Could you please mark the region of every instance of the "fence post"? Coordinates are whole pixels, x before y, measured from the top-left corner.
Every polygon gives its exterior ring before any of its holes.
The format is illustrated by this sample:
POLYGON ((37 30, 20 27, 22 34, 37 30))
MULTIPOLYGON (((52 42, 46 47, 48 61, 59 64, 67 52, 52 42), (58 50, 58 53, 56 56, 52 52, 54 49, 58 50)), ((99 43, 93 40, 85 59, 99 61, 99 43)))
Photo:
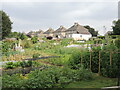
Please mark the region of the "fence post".
POLYGON ((100 50, 99 52, 99 62, 98 71, 99 76, 100 74, 100 50))
POLYGON ((90 51, 90 69, 92 72, 91 68, 91 64, 92 58, 92 51, 90 51))
POLYGON ((82 64, 82 52, 81 54, 81 66, 82 64))
POLYGON ((112 64, 112 51, 110 51, 110 67, 112 64))

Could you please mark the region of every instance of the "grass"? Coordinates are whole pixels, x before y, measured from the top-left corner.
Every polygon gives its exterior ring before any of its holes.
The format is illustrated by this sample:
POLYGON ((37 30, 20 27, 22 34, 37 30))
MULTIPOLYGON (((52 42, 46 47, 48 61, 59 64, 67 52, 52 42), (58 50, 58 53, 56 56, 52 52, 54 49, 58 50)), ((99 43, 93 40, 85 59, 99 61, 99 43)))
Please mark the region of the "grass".
POLYGON ((73 82, 65 86, 65 88, 100 88, 107 87, 116 86, 117 84, 117 79, 115 78, 108 78, 100 76, 99 76, 96 74, 94 74, 94 79, 89 81, 83 81, 73 82))

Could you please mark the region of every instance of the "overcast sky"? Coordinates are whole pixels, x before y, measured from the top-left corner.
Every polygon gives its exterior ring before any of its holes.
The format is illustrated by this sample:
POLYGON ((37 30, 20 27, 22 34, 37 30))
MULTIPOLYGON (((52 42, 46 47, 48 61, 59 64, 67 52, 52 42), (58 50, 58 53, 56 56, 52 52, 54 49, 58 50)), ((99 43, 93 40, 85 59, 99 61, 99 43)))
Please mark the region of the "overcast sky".
POLYGON ((54 29, 55 31, 61 25, 62 25, 67 28, 71 27, 74 23, 74 22, 78 22, 81 25, 88 25, 94 28, 99 31, 100 34, 104 34, 106 31, 111 30, 112 22, 113 20, 117 20, 118 14, 118 1, 120 0, 105 0, 107 1, 101 0, 89 0, 89 3, 88 0, 64 0, 58 1, 60 0, 44 0, 46 1, 40 0, 22 0, 21 2, 16 0, 5 0, 3 1, 2 2, 2 10, 6 12, 10 17, 10 18, 13 23, 12 28, 13 26, 12 31, 24 32, 28 32, 32 30, 38 31, 37 30, 41 29, 45 31, 50 27, 54 29), (106 28, 106 30, 102 27, 105 26, 106 28))

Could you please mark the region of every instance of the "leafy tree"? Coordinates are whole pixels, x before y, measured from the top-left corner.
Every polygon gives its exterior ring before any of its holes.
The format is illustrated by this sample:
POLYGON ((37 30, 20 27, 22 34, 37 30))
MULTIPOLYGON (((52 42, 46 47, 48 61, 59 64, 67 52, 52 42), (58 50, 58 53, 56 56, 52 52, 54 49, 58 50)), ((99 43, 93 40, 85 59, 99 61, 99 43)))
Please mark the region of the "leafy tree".
POLYGON ((0 15, 2 15, 2 16, 0 20, 1 20, 0 23, 0 29, 1 27, 2 31, 0 31, 1 34, 2 32, 2 39, 3 39, 9 35, 11 31, 12 27, 12 25, 11 27, 12 23, 9 17, 4 11, 0 11, 0 15))
POLYGON ((113 21, 114 26, 112 26, 113 30, 113 34, 116 35, 120 35, 120 19, 117 21, 113 21))
POLYGON ((15 37, 13 38, 18 38, 19 33, 17 32, 11 32, 9 35, 10 38, 15 37))
POLYGON ((38 37, 36 36, 32 37, 31 39, 33 43, 33 44, 37 43, 38 39, 38 37))
POLYGON ((22 40, 27 39, 27 36, 22 33, 19 33, 18 36, 18 38, 22 40))
POLYGON ((85 28, 89 30, 89 31, 92 35, 93 36, 97 36, 98 35, 98 31, 95 31, 95 29, 90 27, 91 26, 86 25, 88 26, 84 26, 85 28))

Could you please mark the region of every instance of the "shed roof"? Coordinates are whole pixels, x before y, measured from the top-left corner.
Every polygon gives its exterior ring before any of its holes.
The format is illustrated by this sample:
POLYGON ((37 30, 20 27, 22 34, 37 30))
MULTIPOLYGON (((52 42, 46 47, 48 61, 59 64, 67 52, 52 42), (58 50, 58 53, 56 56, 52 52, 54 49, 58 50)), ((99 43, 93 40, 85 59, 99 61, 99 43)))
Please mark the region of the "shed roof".
POLYGON ((55 31, 54 32, 54 33, 65 32, 67 29, 65 27, 61 26, 55 31))
POLYGON ((69 31, 76 31, 73 33, 86 34, 90 34, 90 31, 89 33, 88 29, 85 28, 77 23, 74 23, 74 25, 70 27, 70 28, 66 30, 66 32, 69 31))
POLYGON ((42 34, 50 34, 54 32, 55 31, 51 28, 50 28, 45 32, 42 34))

